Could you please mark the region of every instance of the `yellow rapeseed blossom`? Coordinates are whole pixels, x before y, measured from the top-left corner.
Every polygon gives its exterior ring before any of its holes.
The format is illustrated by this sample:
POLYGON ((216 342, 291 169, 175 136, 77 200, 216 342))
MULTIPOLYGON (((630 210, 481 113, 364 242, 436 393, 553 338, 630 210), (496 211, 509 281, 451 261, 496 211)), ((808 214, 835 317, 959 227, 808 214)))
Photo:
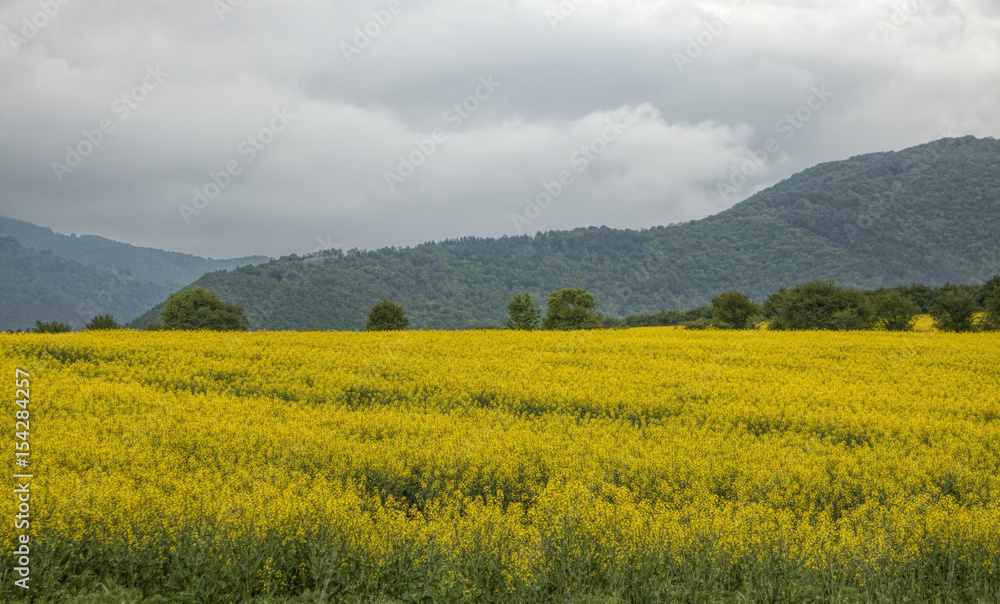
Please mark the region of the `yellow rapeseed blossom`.
MULTIPOLYGON (((263 594, 409 573, 431 573, 442 590, 473 600, 583 577, 645 577, 652 582, 705 572, 774 567, 864 587, 946 564, 968 576, 993 577, 1000 559, 1000 337, 994 334, 686 331, 669 327, 585 332, 460 332, 314 333, 103 332, 0 335, 2 375, 21 369, 31 374, 33 539, 74 559, 73 572, 106 573, 105 561, 145 552, 144 564, 208 551, 220 577, 241 576, 263 594)), ((17 532, 4 520, 0 536, 10 543, 17 532)))

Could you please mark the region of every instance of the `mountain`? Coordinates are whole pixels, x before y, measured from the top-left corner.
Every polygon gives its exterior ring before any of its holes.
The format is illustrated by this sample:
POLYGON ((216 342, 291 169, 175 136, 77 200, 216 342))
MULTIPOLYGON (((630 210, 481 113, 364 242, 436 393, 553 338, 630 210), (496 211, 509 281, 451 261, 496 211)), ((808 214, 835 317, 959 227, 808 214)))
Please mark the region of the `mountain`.
POLYGON ((161 300, 172 291, 172 286, 129 278, 59 257, 47 251, 39 252, 23 247, 14 237, 0 236, 0 326, 5 330, 27 329, 33 327, 36 321, 61 321, 78 328, 94 316, 101 314, 112 314, 120 320, 134 317, 148 307, 151 301, 161 300))
POLYGON ((240 266, 258 264, 269 261, 270 257, 258 256, 221 260, 199 257, 193 255, 135 246, 92 235, 65 235, 54 232, 50 229, 22 221, 0 217, 0 236, 14 237, 23 246, 37 251, 50 250, 53 255, 72 260, 85 265, 155 283, 173 285, 175 290, 193 281, 208 272, 231 269, 240 266))
POLYGON ((7 218, 0 218, 0 330, 28 329, 34 326, 36 321, 62 321, 79 329, 95 315, 112 314, 121 322, 128 322, 179 288, 208 272, 268 261, 267 256, 219 260, 134 246, 95 236, 66 236, 33 224, 7 218))
MULTIPOLYGON (((968 137, 944 139, 898 152, 875 153, 819 165, 795 175, 714 216, 684 224, 641 230, 615 230, 604 227, 495 239, 468 238, 399 249, 328 251, 304 257, 288 256, 263 265, 208 273, 190 285, 216 290, 223 300, 244 304, 253 329, 360 329, 372 304, 385 296, 405 305, 413 327, 462 328, 501 322, 506 303, 517 291, 528 289, 540 300, 556 287, 582 286, 593 293, 607 315, 620 316, 705 305, 718 292, 739 288, 759 301, 778 288, 813 279, 832 279, 843 285, 868 289, 917 282, 929 285, 981 282, 1000 270, 1000 141, 968 137)), ((158 320, 161 304, 132 323, 137 328, 158 320)))

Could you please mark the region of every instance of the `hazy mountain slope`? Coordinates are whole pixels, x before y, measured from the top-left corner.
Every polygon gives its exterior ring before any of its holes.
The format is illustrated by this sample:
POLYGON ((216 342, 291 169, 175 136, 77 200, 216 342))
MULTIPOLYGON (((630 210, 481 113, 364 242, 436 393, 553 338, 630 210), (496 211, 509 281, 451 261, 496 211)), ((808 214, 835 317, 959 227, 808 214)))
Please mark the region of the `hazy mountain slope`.
MULTIPOLYGON (((207 274, 193 284, 217 290, 223 299, 244 304, 254 329, 360 329, 368 307, 383 296, 395 299, 407 308, 413 327, 462 328, 501 321, 506 303, 516 291, 528 289, 541 299, 556 287, 582 286, 593 292, 607 314, 615 316, 702 305, 722 290, 740 289, 759 299, 780 287, 816 278, 833 279, 844 285, 867 288, 911 283, 979 282, 1000 270, 1000 141, 970 137, 942 140, 899 152, 872 154, 820 165, 798 174, 717 215, 687 224, 636 231, 593 228, 501 239, 471 238, 403 249, 385 249, 368 252, 327 252, 306 258, 288 257, 261 266, 207 274)), ((138 326, 159 320, 159 306, 133 322, 138 326)))
POLYGON ((0 217, 0 236, 13 236, 23 246, 37 251, 50 250, 54 255, 86 265, 134 277, 141 280, 174 285, 174 289, 192 282, 207 272, 232 269, 240 266, 263 263, 271 258, 260 256, 222 260, 204 258, 193 255, 135 246, 92 235, 71 236, 55 233, 50 229, 22 221, 0 217))
POLYGON ((165 284, 158 284, 118 275, 71 261, 46 252, 38 252, 21 246, 15 238, 0 236, 0 329, 13 330, 33 328, 36 321, 62 321, 78 329, 97 314, 112 314, 121 321, 126 321, 137 315, 149 306, 151 300, 163 299, 174 288, 165 284))

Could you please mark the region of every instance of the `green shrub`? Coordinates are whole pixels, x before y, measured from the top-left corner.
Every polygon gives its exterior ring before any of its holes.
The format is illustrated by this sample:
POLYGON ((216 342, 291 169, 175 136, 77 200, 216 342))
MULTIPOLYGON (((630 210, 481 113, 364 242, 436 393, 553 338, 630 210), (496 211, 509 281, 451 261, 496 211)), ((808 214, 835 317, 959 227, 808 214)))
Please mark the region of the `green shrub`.
POLYGON ((386 331, 405 330, 409 324, 409 321, 405 314, 405 309, 391 300, 383 299, 375 304, 369 311, 365 328, 366 331, 386 331))
POLYGON ((36 326, 33 331, 36 333, 64 333, 72 331, 72 327, 68 324, 55 321, 44 323, 40 321, 36 321, 36 326))

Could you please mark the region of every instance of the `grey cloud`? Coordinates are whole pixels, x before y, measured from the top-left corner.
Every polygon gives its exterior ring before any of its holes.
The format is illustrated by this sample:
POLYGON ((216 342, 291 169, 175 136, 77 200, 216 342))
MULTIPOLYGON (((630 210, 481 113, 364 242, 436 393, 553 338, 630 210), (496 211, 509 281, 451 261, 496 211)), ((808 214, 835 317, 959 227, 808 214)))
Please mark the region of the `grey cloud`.
POLYGON ((692 219, 720 211, 733 202, 718 195, 718 183, 770 137, 781 145, 740 189, 743 196, 815 163, 921 143, 946 134, 996 136, 999 130, 1000 12, 992 2, 925 0, 903 19, 892 17, 902 2, 852 1, 585 2, 553 30, 545 16, 560 5, 556 0, 457 2, 401 0, 402 10, 348 63, 342 49, 388 2, 248 1, 219 17, 210 1, 142 2, 70 0, 15 52, 8 40, 41 9, 34 1, 17 0, 0 4, 0 213, 68 232, 93 233, 133 243, 213 256, 306 253, 329 243, 370 248, 469 235, 514 234, 512 219, 547 180, 554 178, 574 150, 600 134, 599 122, 615 112, 632 112, 637 122, 532 223, 529 231, 600 225, 637 228, 692 219), (60 183, 51 166, 105 119, 112 119, 115 130, 60 183), (438 128, 448 137, 393 193, 385 175, 438 128), (187 224, 178 209, 232 160, 241 172, 187 224), (287 107, 297 118, 249 163, 238 146, 266 126, 273 109, 287 107), (170 75, 123 120, 113 109, 114 100, 141 83, 147 68, 160 64, 170 75), (812 86, 826 85, 835 95, 787 140, 777 122, 807 101, 812 86), (502 85, 453 130, 444 112, 473 95, 480 78, 492 74, 502 85), (676 57, 698 38, 711 42, 680 71, 676 57), (716 21, 725 10, 733 14, 720 32, 716 21))

